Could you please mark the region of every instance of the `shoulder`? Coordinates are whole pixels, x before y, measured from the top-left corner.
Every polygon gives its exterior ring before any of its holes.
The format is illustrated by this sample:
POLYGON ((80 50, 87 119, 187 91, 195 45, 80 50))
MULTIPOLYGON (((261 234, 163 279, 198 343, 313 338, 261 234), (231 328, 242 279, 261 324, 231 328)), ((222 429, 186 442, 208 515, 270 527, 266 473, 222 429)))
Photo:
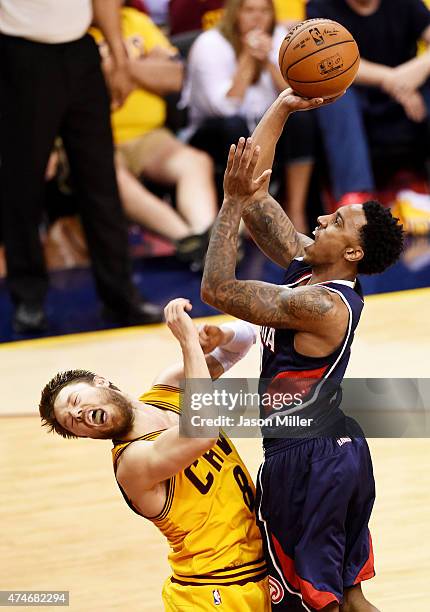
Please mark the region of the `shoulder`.
POLYGON ((139 401, 163 409, 167 409, 179 413, 180 411, 181 392, 180 388, 166 383, 169 379, 168 372, 166 369, 166 376, 160 375, 156 380, 154 384, 149 391, 146 392, 139 397, 139 401))
POLYGON ((348 311, 345 305, 339 297, 324 287, 317 285, 306 285, 293 288, 281 287, 278 303, 279 316, 277 320, 282 324, 276 326, 323 335, 330 333, 334 326, 345 326, 348 316, 348 311))
POLYGON ((345 306, 341 298, 336 293, 332 292, 326 287, 319 285, 305 285, 291 290, 289 296, 287 304, 287 309, 290 314, 297 317, 301 316, 314 318, 316 320, 330 318, 334 318, 344 313, 345 306))

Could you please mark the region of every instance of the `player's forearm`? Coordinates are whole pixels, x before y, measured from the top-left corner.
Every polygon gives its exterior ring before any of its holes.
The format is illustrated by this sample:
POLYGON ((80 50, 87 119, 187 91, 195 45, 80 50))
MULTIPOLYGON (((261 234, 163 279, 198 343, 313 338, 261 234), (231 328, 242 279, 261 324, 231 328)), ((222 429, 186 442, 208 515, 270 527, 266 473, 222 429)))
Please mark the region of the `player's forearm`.
POLYGON ((114 63, 117 68, 121 68, 127 65, 127 54, 122 40, 121 21, 120 2, 117 0, 92 0, 93 6, 93 19, 94 23, 101 31, 110 48, 111 56, 114 63))
POLYGON ((226 200, 223 205, 213 228, 206 258, 201 290, 202 299, 207 303, 224 312, 246 321, 257 324, 271 324, 271 319, 274 301, 277 300, 278 287, 273 290, 269 297, 265 292, 267 284, 254 281, 241 281, 236 279, 235 271, 237 248, 237 235, 239 224, 238 206, 233 202, 226 200), (266 299, 268 296, 272 303, 266 299))
POLYGON ((219 432, 217 431, 216 436, 206 437, 187 437, 181 436, 180 425, 169 428, 164 432, 154 441, 152 452, 148 455, 148 459, 145 463, 143 476, 147 488, 151 488, 156 484, 164 481, 173 476, 190 465, 216 444, 219 432))
POLYGON ((207 303, 225 312, 230 312, 224 309, 222 296, 223 294, 223 288, 226 284, 236 281, 235 273, 237 254, 237 242, 240 219, 240 207, 233 202, 225 200, 223 204, 213 227, 206 257, 204 271, 201 288, 201 297, 207 303))
POLYGON ((130 63, 130 72, 131 76, 138 86, 158 95, 163 96, 169 93, 178 92, 181 90, 184 76, 184 68, 181 62, 173 60, 153 58, 144 58, 141 60, 132 60, 130 63))
POLYGON ((265 197, 245 207, 242 213, 242 217, 253 239, 266 256, 282 267, 287 268, 294 258, 303 255, 303 249, 305 245, 314 241, 297 232, 285 212, 272 196, 268 193, 265 197))
POLYGON ((184 371, 185 379, 209 379, 211 378, 204 354, 199 343, 198 338, 191 338, 181 343, 181 347, 183 355, 184 371))
POLYGON ((266 112, 255 129, 252 137, 254 147, 259 146, 260 150, 259 159, 255 169, 254 177, 260 176, 263 171, 273 166, 276 146, 290 113, 286 105, 282 103, 282 100, 278 97, 272 104, 266 112))

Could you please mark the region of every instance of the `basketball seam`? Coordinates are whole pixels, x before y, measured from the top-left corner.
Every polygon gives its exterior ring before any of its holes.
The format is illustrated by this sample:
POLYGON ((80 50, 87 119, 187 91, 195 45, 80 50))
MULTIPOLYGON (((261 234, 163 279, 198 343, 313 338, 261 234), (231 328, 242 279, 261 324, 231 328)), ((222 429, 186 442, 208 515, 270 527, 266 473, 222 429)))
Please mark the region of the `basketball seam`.
POLYGON ((352 38, 347 40, 341 41, 334 43, 331 45, 324 47, 324 49, 318 49, 315 51, 298 60, 289 66, 285 77, 288 81, 288 74, 291 69, 302 61, 309 58, 316 54, 341 44, 348 43, 355 43, 356 45, 356 41, 352 38))
POLYGON ((337 23, 330 19, 318 18, 313 18, 315 19, 310 19, 303 22, 297 25, 297 30, 291 38, 288 43, 284 51, 280 63, 282 66, 285 54, 293 40, 300 34, 309 26, 309 22, 315 21, 322 22, 337 23))
POLYGON ((292 82, 306 84, 319 83, 323 84, 330 80, 337 78, 345 74, 352 68, 353 68, 356 63, 360 58, 360 55, 357 55, 357 56, 353 63, 346 69, 342 72, 331 77, 329 77, 323 80, 303 81, 298 80, 294 79, 288 79, 289 83, 290 81, 292 82))

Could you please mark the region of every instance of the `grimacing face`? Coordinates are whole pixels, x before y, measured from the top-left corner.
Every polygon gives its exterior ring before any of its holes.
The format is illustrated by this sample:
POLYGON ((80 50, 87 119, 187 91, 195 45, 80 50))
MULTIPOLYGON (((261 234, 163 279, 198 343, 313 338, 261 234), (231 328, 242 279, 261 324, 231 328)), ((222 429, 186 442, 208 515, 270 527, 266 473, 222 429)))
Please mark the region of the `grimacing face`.
POLYGON ((61 426, 79 437, 100 438, 105 439, 120 438, 130 430, 133 424, 134 418, 133 408, 129 400, 120 392, 109 388, 109 383, 106 379, 96 376, 93 384, 82 382, 71 383, 60 390, 54 402, 54 410, 55 418, 61 426))
POLYGON ((268 32, 272 23, 273 15, 271 5, 265 0, 244 0, 241 7, 238 12, 237 17, 237 26, 239 34, 242 36, 253 30, 260 30, 266 32, 268 32))
POLYGON ((314 243, 305 248, 304 262, 312 266, 331 265, 344 260, 357 264, 364 254, 360 241, 360 229, 367 223, 362 204, 355 204, 341 207, 333 213, 318 217, 318 224, 314 232, 315 238, 314 243))

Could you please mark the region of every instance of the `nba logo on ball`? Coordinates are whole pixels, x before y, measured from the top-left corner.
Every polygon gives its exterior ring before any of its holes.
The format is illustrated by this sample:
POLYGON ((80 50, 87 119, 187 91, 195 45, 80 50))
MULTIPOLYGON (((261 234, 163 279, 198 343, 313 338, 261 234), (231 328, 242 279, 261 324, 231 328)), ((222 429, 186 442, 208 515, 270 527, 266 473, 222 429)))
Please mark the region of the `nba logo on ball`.
POLYGON ((216 590, 213 590, 213 594, 214 604, 216 605, 220 605, 222 602, 220 593, 218 589, 214 589, 216 590))
POLYGON ((324 44, 324 38, 318 28, 311 28, 310 30, 309 28, 309 33, 312 37, 314 41, 317 46, 324 44))

